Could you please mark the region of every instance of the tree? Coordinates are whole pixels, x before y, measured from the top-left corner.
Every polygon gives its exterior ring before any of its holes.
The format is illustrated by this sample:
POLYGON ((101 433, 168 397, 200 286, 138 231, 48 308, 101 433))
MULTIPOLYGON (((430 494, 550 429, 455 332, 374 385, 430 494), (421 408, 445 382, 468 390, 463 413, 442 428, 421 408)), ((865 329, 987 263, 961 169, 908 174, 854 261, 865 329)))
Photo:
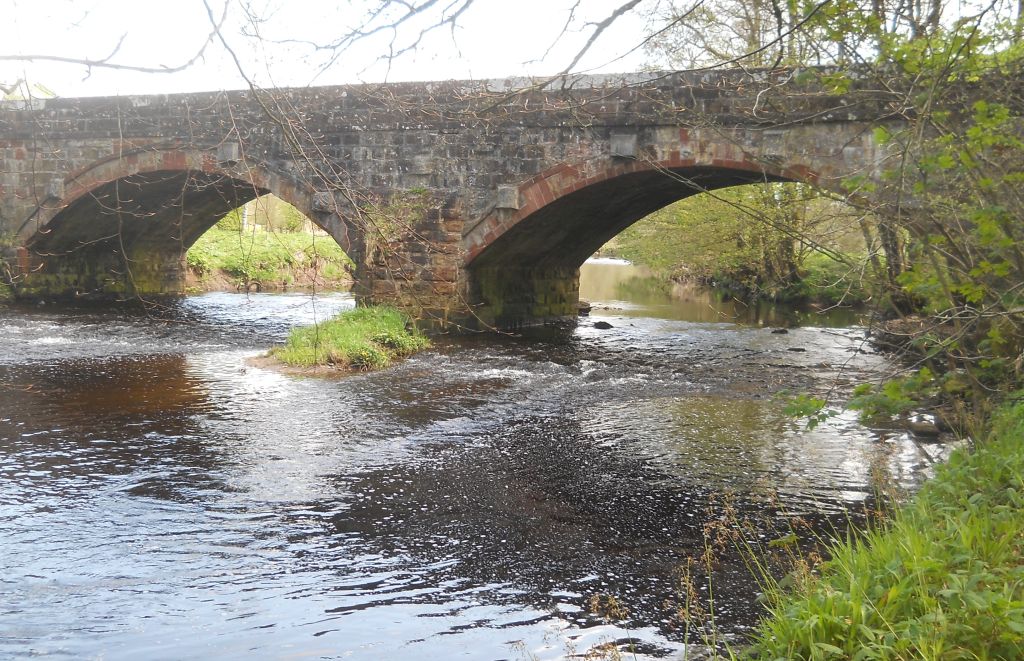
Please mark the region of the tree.
POLYGON ((804 20, 799 4, 792 0, 726 0, 683 4, 676 0, 667 0, 656 8, 652 21, 663 26, 658 38, 647 42, 646 50, 654 65, 678 68, 714 68, 729 65, 748 67, 772 67, 806 64, 811 60, 816 44, 800 27, 804 20))

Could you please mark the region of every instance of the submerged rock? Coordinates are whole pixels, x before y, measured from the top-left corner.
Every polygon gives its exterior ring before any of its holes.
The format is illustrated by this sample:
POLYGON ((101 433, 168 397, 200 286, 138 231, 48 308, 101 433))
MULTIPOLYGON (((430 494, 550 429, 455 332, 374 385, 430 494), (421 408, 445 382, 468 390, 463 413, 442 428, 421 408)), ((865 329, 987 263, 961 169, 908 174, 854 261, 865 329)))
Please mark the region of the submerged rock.
POLYGON ((613 328, 613 325, 607 322, 603 321, 598 321, 593 324, 593 327, 597 329, 603 329, 601 330, 609 329, 613 328))
POLYGON ((906 424, 907 429, 917 436, 930 437, 936 438, 940 436, 941 430, 937 423, 929 420, 909 420, 906 424))

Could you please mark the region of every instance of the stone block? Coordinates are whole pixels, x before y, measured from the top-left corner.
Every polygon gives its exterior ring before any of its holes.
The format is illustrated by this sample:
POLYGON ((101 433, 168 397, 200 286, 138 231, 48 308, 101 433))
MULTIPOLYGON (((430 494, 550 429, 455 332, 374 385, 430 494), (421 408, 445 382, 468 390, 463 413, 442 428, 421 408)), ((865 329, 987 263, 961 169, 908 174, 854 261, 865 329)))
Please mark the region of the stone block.
POLYGON ((630 158, 636 157, 638 152, 638 137, 635 131, 628 133, 612 133, 610 140, 611 144, 610 152, 613 157, 630 158))
POLYGON ((518 210, 520 207, 520 196, 518 186, 509 186, 499 186, 497 190, 496 197, 495 208, 500 209, 518 210))
POLYGON ((241 148, 239 142, 229 141, 218 145, 216 157, 217 162, 222 165, 232 165, 238 162, 241 158, 241 148))
POLYGON ((65 193, 64 179, 58 176, 54 176, 47 185, 46 192, 47 197, 56 200, 63 200, 65 193))
POLYGON ((335 202, 333 194, 327 191, 319 191, 314 193, 311 206, 313 212, 333 212, 335 209, 335 202))

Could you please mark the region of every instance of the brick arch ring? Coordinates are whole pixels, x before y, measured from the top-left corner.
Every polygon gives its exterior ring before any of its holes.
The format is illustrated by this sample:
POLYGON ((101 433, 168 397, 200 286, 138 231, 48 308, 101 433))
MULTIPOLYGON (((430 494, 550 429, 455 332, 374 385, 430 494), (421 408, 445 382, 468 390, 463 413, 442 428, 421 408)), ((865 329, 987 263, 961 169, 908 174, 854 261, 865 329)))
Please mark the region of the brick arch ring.
POLYGON ((253 187, 253 198, 270 192, 293 206, 316 223, 313 211, 314 190, 311 186, 258 165, 248 165, 238 159, 237 149, 225 149, 216 146, 204 149, 173 146, 140 146, 96 161, 61 178, 55 177, 48 188, 46 197, 22 223, 16 233, 19 243, 23 246, 28 245, 34 237, 46 232, 50 224, 61 212, 102 187, 127 177, 162 172, 195 172, 232 179, 253 187))
POLYGON ((718 170, 725 172, 734 172, 752 182, 760 180, 801 182, 818 185, 819 178, 816 172, 803 163, 778 166, 744 156, 701 159, 682 157, 678 151, 673 151, 667 159, 656 161, 638 159, 618 162, 608 161, 595 168, 593 163, 559 164, 547 169, 516 186, 511 198, 512 207, 499 208, 496 204, 471 226, 464 236, 464 266, 470 267, 482 253, 501 239, 506 233, 545 207, 571 194, 627 175, 644 173, 671 176, 676 173, 718 170))

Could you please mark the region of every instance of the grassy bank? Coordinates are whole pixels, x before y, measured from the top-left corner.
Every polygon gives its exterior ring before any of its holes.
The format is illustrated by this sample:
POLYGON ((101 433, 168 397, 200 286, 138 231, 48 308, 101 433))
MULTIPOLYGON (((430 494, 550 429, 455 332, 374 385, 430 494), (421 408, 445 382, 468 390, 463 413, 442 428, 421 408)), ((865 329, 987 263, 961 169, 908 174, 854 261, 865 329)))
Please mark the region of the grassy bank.
POLYGON ((859 305, 867 302, 871 294, 862 277, 861 271, 855 264, 864 260, 865 256, 848 256, 849 263, 841 262, 819 253, 811 252, 804 257, 797 271, 797 276, 787 282, 771 281, 762 281, 744 265, 725 266, 688 275, 676 276, 679 280, 693 280, 722 290, 741 299, 752 300, 767 300, 786 303, 808 302, 824 305, 859 305))
POLYGON ((429 346, 429 341, 414 330, 407 330, 408 319, 395 309, 386 307, 363 307, 344 312, 332 319, 317 325, 293 330, 285 345, 271 349, 271 355, 287 365, 297 367, 310 367, 326 365, 353 370, 369 370, 386 368, 396 359, 410 355, 429 346))
POLYGON ((601 255, 620 257, 651 268, 667 279, 713 285, 741 298, 796 302, 809 301, 825 304, 863 302, 868 296, 863 277, 867 260, 864 239, 849 209, 813 195, 803 189, 744 186, 720 192, 717 197, 695 196, 665 207, 624 230, 601 249, 601 255))
POLYGON ((991 437, 974 452, 958 451, 904 508, 900 509, 888 523, 832 548, 830 560, 822 567, 820 576, 810 579, 794 592, 782 594, 772 589, 770 616, 763 621, 749 656, 764 659, 1024 659, 1024 403, 1018 402, 999 413, 991 437))
POLYGON ((339 288, 349 281, 350 260, 332 238, 304 232, 229 229, 214 227, 203 235, 189 250, 186 257, 194 288, 201 289, 257 285, 269 289, 296 286, 311 286, 339 288))
POLYGON ((839 303, 853 305, 865 302, 871 296, 858 267, 852 266, 866 261, 865 255, 848 255, 849 263, 843 263, 820 253, 809 252, 802 257, 794 278, 785 281, 764 279, 750 267, 759 261, 740 252, 731 252, 719 246, 706 246, 687 260, 678 256, 695 250, 695 246, 702 244, 694 239, 689 228, 668 223, 657 224, 652 222, 647 226, 629 228, 600 250, 602 255, 621 258, 650 268, 667 281, 694 282, 718 288, 740 298, 751 300, 763 299, 784 302, 811 302, 830 305, 839 303))

